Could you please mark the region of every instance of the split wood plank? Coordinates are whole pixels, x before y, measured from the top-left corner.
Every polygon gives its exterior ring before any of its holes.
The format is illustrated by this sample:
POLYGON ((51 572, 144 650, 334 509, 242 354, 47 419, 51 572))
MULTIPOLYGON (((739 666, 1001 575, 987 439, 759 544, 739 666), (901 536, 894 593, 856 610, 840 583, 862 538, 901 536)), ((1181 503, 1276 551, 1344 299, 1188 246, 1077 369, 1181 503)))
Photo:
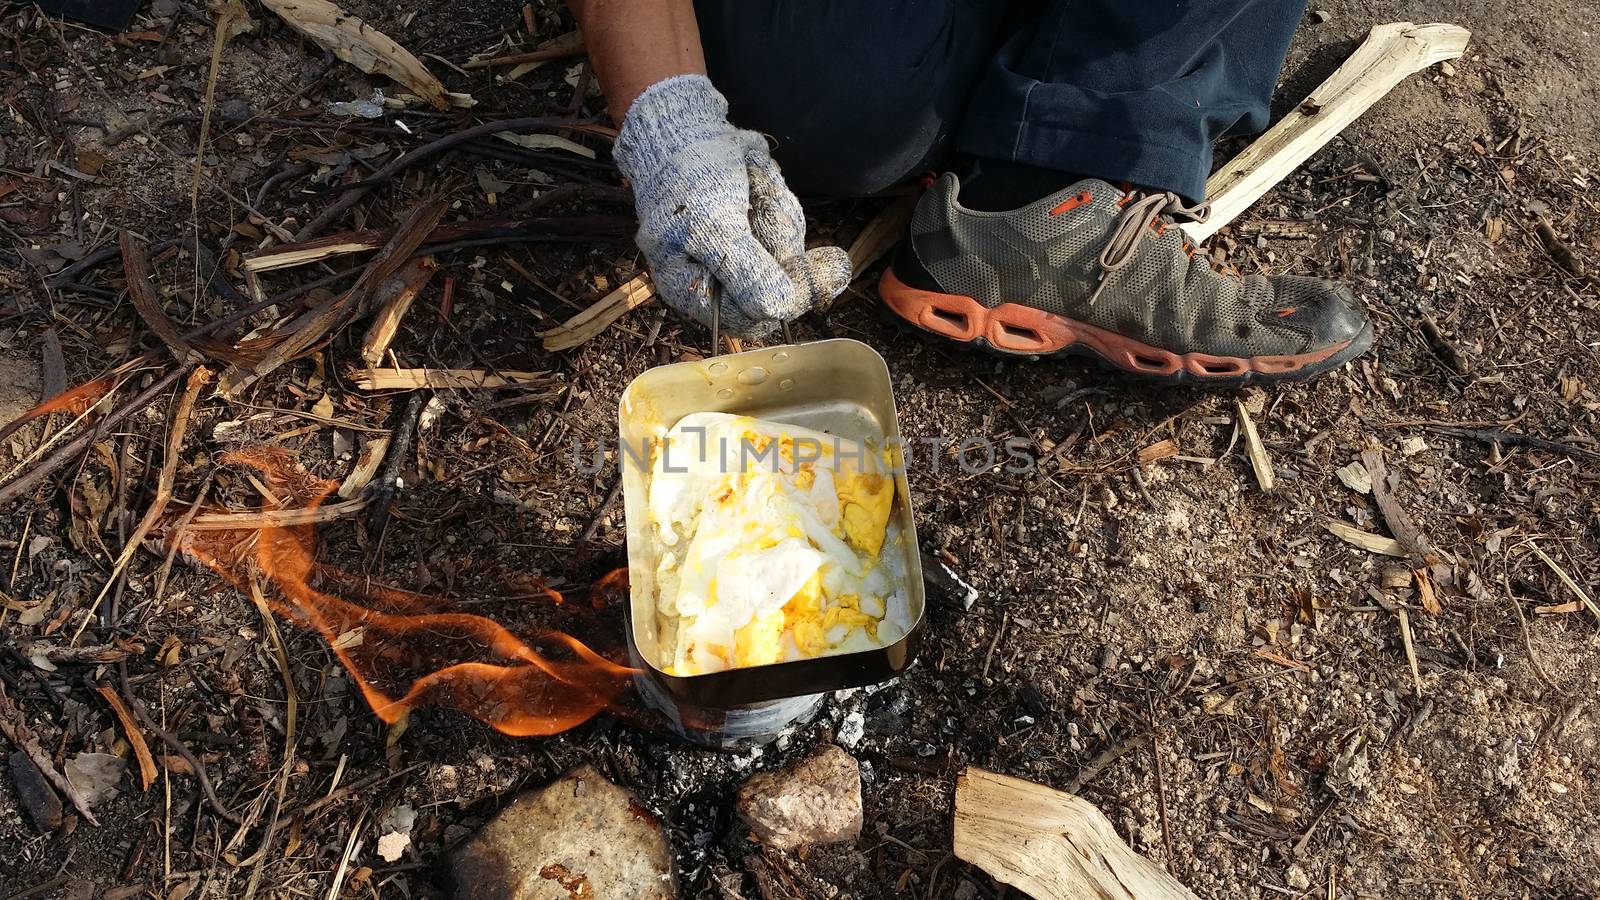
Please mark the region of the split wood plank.
POLYGON ((547 386, 553 381, 549 372, 501 371, 492 373, 486 370, 426 368, 388 369, 376 368, 359 371, 355 377, 356 386, 363 390, 468 389, 485 389, 547 386))
POLYGON ((362 358, 370 366, 378 365, 391 345, 407 312, 415 299, 419 296, 439 268, 432 256, 410 260, 406 266, 389 279, 377 293, 384 296, 370 326, 363 343, 362 358))
POLYGON ((992 877, 1040 900, 1197 900, 1197 896, 1155 863, 1137 853, 1116 833, 1109 819, 1092 804, 1073 794, 970 767, 957 779, 954 824, 954 855, 982 869, 992 877))
POLYGON ((1408 76, 1437 63, 1459 57, 1465 50, 1471 32, 1456 25, 1401 22, 1375 26, 1360 47, 1329 77, 1308 98, 1210 178, 1205 188, 1211 215, 1205 223, 1187 223, 1183 227, 1193 240, 1202 241, 1229 223, 1408 76))
POLYGON ((419 59, 391 38, 327 0, 262 0, 263 4, 297 31, 331 52, 340 59, 368 74, 381 74, 406 87, 423 100, 438 109, 473 105, 470 96, 450 93, 419 59))
POLYGON ((540 332, 544 348, 551 351, 567 350, 578 346, 598 335, 628 312, 654 300, 657 295, 647 274, 641 274, 615 289, 590 306, 554 328, 540 332))

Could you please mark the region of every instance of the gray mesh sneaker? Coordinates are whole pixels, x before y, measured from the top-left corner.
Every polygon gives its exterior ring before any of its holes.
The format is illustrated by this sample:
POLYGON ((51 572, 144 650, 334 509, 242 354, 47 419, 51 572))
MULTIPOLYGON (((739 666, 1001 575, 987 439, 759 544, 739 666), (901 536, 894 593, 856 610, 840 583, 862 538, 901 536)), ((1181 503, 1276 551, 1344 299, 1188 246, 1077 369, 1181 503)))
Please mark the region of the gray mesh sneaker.
POLYGON ((1127 372, 1169 381, 1229 384, 1301 380, 1340 366, 1370 348, 1374 331, 1348 288, 1332 281, 1294 276, 1240 275, 1218 271, 1173 222, 1203 219, 1206 209, 1186 207, 1175 194, 1132 194, 1101 180, 1087 179, 1020 209, 996 213, 969 210, 957 203, 958 179, 949 173, 937 180, 918 203, 909 234, 880 283, 880 294, 890 310, 923 329, 951 339, 1008 354, 1034 357, 1088 352, 1127 372))

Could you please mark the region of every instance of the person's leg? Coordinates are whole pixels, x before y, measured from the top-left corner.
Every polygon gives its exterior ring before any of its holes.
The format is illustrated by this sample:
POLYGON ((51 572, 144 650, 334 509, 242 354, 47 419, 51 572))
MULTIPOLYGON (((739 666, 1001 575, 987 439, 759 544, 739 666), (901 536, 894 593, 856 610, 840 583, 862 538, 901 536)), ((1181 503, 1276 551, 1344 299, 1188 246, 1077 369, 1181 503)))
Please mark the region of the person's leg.
POLYGON ((1165 380, 1231 384, 1302 379, 1337 368, 1369 348, 1374 333, 1353 294, 1341 284, 1312 278, 1239 273, 1211 266, 1209 255, 1187 239, 1180 223, 1201 213, 1183 203, 1202 197, 1214 139, 1231 130, 1263 127, 1273 86, 1303 0, 1168 0, 1167 7, 1110 0, 1049 0, 1035 24, 1009 39, 970 102, 957 147, 979 158, 965 182, 946 174, 920 199, 906 240, 879 285, 887 307, 920 328, 959 341, 1025 357, 1088 352, 1123 370, 1165 380))
POLYGON ((950 151, 965 101, 1000 41, 1007 4, 982 0, 877 0, 873 2, 807 2, 803 0, 695 0, 709 76, 729 100, 731 122, 771 135, 787 182, 798 192, 841 195, 872 194, 935 164, 950 151))
MULTIPOLYGON (((1292 35, 1304 11, 1306 0, 1179 0, 1162 4, 1093 0, 1051 1, 1037 21, 1008 40, 974 93, 959 136, 959 150, 984 160, 1012 163, 1174 192, 1192 201, 1202 198, 1214 141, 1225 134, 1258 131, 1267 125, 1269 104, 1292 35)), ((1003 164, 990 169, 1018 171, 1003 164)))

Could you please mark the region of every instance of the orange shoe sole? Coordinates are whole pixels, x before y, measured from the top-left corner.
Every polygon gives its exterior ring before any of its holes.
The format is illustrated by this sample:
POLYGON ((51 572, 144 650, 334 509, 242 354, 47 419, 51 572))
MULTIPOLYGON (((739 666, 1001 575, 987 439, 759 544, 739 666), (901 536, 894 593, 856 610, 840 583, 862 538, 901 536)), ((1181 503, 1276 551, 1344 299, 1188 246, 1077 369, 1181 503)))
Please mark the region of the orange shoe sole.
POLYGON ((1365 351, 1372 341, 1371 325, 1357 338, 1311 353, 1288 356, 1231 357, 1194 352, 1182 354, 1155 347, 1096 326, 1030 307, 1006 302, 990 309, 971 297, 922 290, 903 284, 890 268, 884 271, 879 287, 884 304, 899 317, 924 330, 956 342, 986 347, 1001 354, 1034 357, 1090 352, 1121 371, 1171 381, 1197 381, 1234 384, 1262 381, 1300 380, 1335 367, 1365 351))

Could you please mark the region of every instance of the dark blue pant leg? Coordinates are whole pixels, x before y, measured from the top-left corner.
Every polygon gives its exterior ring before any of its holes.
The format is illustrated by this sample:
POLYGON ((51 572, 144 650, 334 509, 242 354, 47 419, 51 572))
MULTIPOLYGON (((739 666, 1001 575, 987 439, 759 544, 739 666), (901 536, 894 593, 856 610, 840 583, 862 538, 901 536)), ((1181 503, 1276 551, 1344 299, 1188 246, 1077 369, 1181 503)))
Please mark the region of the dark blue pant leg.
POLYGON ((791 186, 802 193, 854 195, 876 193, 918 172, 949 161, 968 96, 1012 26, 1010 5, 994 0, 694 0, 710 78, 729 100, 732 123, 766 133, 774 140, 774 154, 791 186))
POLYGON ((1259 131, 1267 125, 1271 97, 1292 35, 1306 6, 1305 0, 1126 0, 1059 0, 1047 3, 1042 16, 1007 40, 972 95, 958 138, 958 150, 976 157, 1016 162, 1172 191, 1191 199, 1202 198, 1214 140, 1227 134, 1259 131))

